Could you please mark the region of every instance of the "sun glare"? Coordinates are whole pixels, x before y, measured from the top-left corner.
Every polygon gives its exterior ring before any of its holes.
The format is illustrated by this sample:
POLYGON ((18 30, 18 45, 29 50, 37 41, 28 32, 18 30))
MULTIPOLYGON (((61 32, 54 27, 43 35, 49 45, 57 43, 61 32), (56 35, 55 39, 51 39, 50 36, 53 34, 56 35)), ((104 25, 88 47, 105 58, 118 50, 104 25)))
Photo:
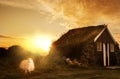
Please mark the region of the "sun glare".
POLYGON ((49 52, 52 41, 50 37, 44 36, 34 36, 36 37, 29 38, 25 43, 25 47, 30 50, 34 51, 38 50, 37 51, 39 50, 41 52, 49 52))
POLYGON ((50 46, 52 41, 51 40, 50 38, 44 37, 35 37, 33 40, 33 44, 35 47, 36 48, 40 48, 46 51, 49 51, 50 46))

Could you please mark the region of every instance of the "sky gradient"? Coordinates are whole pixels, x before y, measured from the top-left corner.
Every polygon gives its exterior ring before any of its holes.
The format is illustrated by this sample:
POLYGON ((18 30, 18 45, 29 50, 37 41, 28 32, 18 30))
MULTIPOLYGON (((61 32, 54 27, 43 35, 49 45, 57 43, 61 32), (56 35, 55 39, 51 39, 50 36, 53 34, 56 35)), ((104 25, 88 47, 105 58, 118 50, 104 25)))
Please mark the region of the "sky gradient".
MULTIPOLYGON (((112 33, 120 33, 120 4, 119 6, 120 0, 0 0, 0 35, 9 36, 11 37, 20 38, 31 37, 38 34, 41 35, 45 35, 49 36, 53 39, 55 39, 59 37, 64 33, 70 29, 80 27, 88 26, 92 25, 107 24, 108 26, 108 27, 112 33)), ((3 42, 3 39, 7 39, 6 41, 8 41, 8 39, 6 37, 2 37, 0 36, 0 42, 3 42)))

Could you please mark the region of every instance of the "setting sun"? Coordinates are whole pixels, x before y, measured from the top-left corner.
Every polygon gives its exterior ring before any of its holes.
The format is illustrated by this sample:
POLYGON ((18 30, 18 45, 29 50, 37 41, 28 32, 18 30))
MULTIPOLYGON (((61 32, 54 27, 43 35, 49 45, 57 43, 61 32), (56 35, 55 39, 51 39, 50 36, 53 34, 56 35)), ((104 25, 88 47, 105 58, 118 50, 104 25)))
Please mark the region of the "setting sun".
MULTIPOLYGON (((35 37, 33 40, 33 46, 35 46, 35 48, 40 48, 46 51, 49 51, 50 46, 52 41, 51 40, 50 38, 46 37, 35 37)), ((32 41, 31 40, 31 42, 32 42, 32 41)))
POLYGON ((29 50, 32 50, 33 52, 37 51, 38 52, 39 50, 40 54, 42 51, 42 54, 46 52, 48 53, 49 52, 52 41, 50 37, 44 36, 36 36, 34 37, 28 38, 25 43, 25 47, 29 50))

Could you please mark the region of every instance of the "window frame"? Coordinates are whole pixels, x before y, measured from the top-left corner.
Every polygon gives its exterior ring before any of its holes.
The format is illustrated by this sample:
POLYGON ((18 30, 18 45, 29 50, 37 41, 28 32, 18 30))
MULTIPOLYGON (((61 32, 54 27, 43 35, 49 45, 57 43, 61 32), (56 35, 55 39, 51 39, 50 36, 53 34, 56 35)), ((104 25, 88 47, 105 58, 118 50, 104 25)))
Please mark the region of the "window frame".
POLYGON ((110 52, 115 52, 115 47, 113 43, 110 43, 110 52))
POLYGON ((97 43, 96 47, 97 45, 97 51, 102 51, 102 42, 97 42, 96 45, 97 43))

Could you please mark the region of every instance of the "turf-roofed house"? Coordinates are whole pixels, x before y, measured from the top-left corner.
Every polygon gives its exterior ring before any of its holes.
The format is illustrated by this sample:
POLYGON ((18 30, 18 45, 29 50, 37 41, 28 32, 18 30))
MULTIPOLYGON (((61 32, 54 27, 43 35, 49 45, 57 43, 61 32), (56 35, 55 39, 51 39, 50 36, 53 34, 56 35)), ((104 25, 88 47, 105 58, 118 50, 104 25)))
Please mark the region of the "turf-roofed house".
POLYGON ((94 65, 105 66, 111 66, 116 65, 118 60, 117 55, 119 50, 117 42, 115 40, 109 30, 107 25, 100 25, 96 26, 90 26, 81 28, 77 28, 69 30, 68 32, 62 35, 59 39, 54 42, 53 43, 51 49, 51 50, 55 50, 59 51, 54 53, 59 53, 59 55, 66 57, 68 57, 72 59, 76 59, 75 58, 79 60, 82 64, 94 65))

